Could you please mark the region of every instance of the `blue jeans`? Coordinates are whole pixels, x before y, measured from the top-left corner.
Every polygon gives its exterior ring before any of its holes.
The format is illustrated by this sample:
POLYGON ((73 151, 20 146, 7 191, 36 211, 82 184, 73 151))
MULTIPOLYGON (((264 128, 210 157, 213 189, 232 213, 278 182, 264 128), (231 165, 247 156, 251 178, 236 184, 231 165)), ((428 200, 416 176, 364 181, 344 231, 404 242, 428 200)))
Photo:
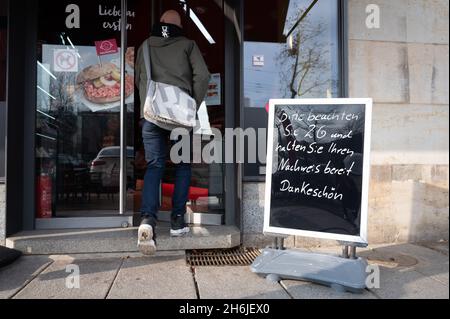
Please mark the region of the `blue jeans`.
MULTIPOLYGON (((167 149, 168 139, 171 131, 165 130, 150 122, 144 120, 142 127, 142 134, 145 151, 145 156, 147 164, 147 168, 144 180, 144 185, 142 197, 141 212, 141 217, 151 217, 157 220, 157 215, 160 205, 160 185, 164 172, 167 154, 167 149)), ((175 180, 174 191, 172 199, 172 216, 183 215, 186 213, 186 203, 188 199, 189 190, 191 178, 191 164, 182 162, 175 165, 175 180)))

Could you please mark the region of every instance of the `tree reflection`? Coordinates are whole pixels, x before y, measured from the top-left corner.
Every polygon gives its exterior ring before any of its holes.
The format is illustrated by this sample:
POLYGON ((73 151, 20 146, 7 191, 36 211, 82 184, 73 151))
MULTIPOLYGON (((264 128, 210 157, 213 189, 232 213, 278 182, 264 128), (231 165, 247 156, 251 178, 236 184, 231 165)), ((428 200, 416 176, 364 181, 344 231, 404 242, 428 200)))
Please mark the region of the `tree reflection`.
MULTIPOLYGON (((327 29, 327 24, 312 22, 307 15, 299 24, 294 32, 288 37, 286 46, 280 53, 277 60, 279 66, 281 79, 287 84, 285 91, 285 95, 294 98, 303 97, 311 93, 315 90, 321 91, 330 82, 330 78, 327 75, 330 67, 326 57, 329 53, 328 46, 323 43, 324 35, 327 29)), ((297 7, 294 11, 299 14, 287 18, 287 25, 293 25, 305 13, 297 7)))
POLYGON ((60 73, 55 81, 52 81, 51 90, 52 95, 54 95, 56 99, 51 101, 51 114, 55 117, 58 129, 58 135, 59 151, 61 151, 73 153, 76 148, 76 143, 73 143, 73 137, 78 133, 77 118, 74 101, 75 87, 75 76, 70 73, 60 73))

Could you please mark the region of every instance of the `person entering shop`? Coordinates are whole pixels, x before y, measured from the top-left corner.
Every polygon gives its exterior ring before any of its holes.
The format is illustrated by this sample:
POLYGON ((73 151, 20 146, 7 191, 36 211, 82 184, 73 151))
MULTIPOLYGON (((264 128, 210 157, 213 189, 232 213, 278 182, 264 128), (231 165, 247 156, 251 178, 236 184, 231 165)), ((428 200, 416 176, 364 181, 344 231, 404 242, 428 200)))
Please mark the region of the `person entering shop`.
MULTIPOLYGON (((143 254, 150 255, 156 251, 156 238, 155 229, 160 201, 160 184, 165 169, 167 142, 170 132, 173 128, 156 121, 144 120, 143 111, 147 93, 148 77, 145 66, 144 45, 148 46, 150 57, 152 80, 176 86, 187 93, 195 99, 198 108, 204 100, 207 91, 210 75, 202 55, 196 43, 184 36, 180 14, 174 10, 168 10, 161 17, 160 22, 153 26, 150 38, 144 42, 138 50, 135 73, 137 86, 139 90, 141 103, 141 114, 142 134, 147 165, 144 181, 141 210, 141 222, 138 232, 138 247, 143 254)), ((171 226, 170 236, 182 236, 189 232, 189 228, 185 223, 184 218, 191 179, 191 163, 182 162, 175 165, 175 186, 172 201, 171 226)))

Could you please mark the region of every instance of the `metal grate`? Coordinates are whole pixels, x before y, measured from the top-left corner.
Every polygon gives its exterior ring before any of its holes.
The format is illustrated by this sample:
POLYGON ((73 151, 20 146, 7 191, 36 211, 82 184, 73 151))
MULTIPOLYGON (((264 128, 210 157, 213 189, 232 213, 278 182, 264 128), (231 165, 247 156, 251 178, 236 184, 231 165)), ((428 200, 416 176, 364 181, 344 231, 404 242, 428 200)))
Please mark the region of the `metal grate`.
POLYGON ((255 258, 259 256, 260 252, 258 249, 253 248, 237 247, 238 248, 226 249, 202 250, 192 250, 186 252, 186 259, 187 263, 191 266, 228 266, 232 265, 237 266, 244 266, 251 265, 255 259, 255 258))

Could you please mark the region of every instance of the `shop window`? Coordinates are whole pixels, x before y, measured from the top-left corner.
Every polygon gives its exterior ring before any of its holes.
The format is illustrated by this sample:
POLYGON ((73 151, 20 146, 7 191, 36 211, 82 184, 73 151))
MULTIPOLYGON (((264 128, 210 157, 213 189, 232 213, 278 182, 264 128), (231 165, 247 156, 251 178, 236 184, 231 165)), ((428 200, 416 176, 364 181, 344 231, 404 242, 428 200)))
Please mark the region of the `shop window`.
MULTIPOLYGON (((36 147, 35 151, 36 173, 36 218, 60 217, 84 217, 114 215, 119 211, 120 163, 120 86, 119 82, 120 72, 120 0, 40 0, 38 5, 36 107, 36 147)), ((222 1, 197 0, 189 1, 190 15, 181 5, 181 1, 127 0, 127 13, 126 86, 127 121, 125 127, 127 131, 126 213, 139 212, 146 165, 139 124, 140 108, 139 95, 133 83, 135 72, 135 53, 150 33, 152 21, 159 21, 159 17, 165 10, 176 9, 182 14, 184 27, 187 37, 196 41, 213 75, 204 109, 211 127, 224 131, 225 125, 225 98, 223 93, 225 33, 222 1)), ((192 171, 192 180, 187 210, 197 213, 212 212, 222 215, 224 211, 223 166, 204 163, 194 163, 192 171)), ((161 192, 161 211, 170 211, 175 177, 174 166, 168 161, 161 192)))
MULTIPOLYGON (((90 0, 68 1, 39 0, 37 43, 36 119, 36 214, 37 218, 57 217, 100 216, 117 213, 119 205, 119 185, 120 167, 119 163, 120 133, 120 1, 95 1, 90 0)), ((134 48, 130 46, 126 50, 126 101, 128 108, 128 121, 132 127, 134 113, 134 72, 134 48)), ((131 183, 133 176, 133 136, 131 128, 128 137, 129 154, 127 178, 131 183)), ((134 18, 130 12, 129 24, 131 28, 134 18)))
MULTIPOLYGON (((246 0, 244 8, 244 113, 244 122, 246 127, 267 128, 267 117, 266 106, 271 98, 322 98, 341 97, 342 73, 341 52, 342 35, 340 31, 341 18, 339 14, 342 3, 338 0, 317 1, 307 0, 282 0, 278 1, 264 0, 246 0)), ((244 175, 251 178, 264 176, 264 163, 246 164, 244 168, 244 175)))

